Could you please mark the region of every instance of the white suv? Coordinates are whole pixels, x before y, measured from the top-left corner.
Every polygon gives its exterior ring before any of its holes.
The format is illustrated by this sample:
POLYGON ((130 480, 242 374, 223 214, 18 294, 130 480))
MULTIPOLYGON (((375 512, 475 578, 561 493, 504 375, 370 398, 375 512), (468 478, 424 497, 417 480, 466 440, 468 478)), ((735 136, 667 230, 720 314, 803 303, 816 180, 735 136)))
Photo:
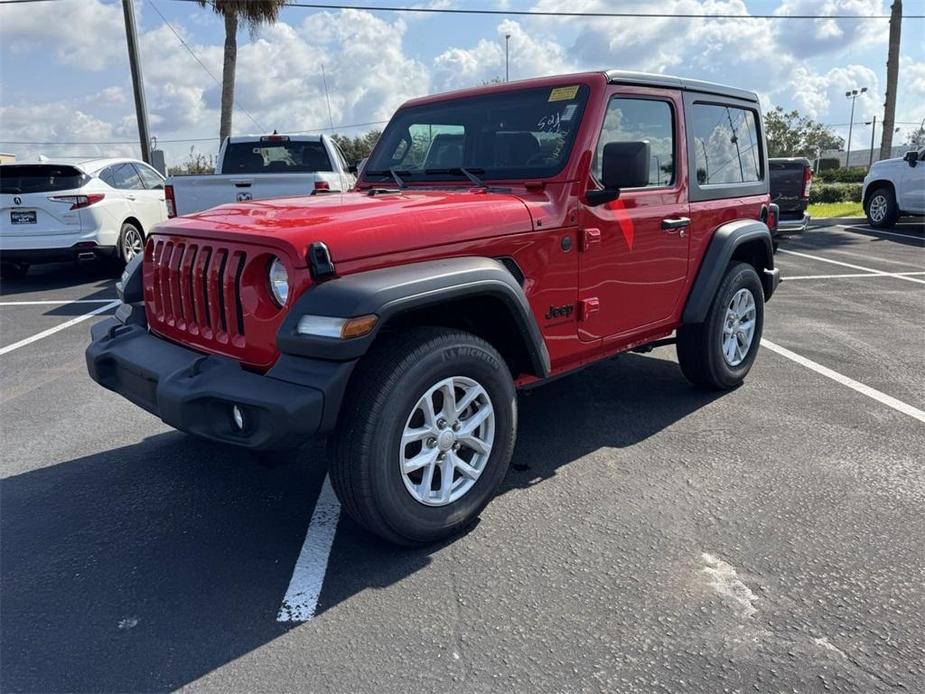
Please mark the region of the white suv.
POLYGON ((905 153, 904 157, 884 160, 874 163, 864 181, 862 200, 869 224, 878 228, 892 227, 902 215, 925 215, 925 147, 905 153))
POLYGON ((79 258, 100 257, 117 264, 125 263, 142 250, 145 237, 153 226, 165 220, 164 179, 157 171, 143 162, 130 159, 94 159, 79 161, 63 161, 0 165, 0 258, 6 274, 22 274, 31 264, 79 258))

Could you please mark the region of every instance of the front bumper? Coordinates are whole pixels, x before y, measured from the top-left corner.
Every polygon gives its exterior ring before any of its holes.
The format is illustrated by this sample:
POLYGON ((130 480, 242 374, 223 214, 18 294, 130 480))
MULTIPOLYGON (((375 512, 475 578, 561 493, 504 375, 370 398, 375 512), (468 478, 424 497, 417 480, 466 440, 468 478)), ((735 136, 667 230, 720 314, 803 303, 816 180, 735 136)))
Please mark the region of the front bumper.
POLYGON ((132 309, 123 304, 116 317, 102 321, 91 328, 92 341, 86 351, 87 368, 93 380, 159 417, 173 427, 209 439, 255 449, 272 449, 296 446, 312 435, 332 429, 354 362, 329 362, 282 355, 275 366, 265 374, 246 371, 236 362, 227 358, 199 353, 166 341, 149 332, 143 321, 131 321, 132 309), (243 412, 244 429, 237 427, 232 412, 235 405, 243 412))

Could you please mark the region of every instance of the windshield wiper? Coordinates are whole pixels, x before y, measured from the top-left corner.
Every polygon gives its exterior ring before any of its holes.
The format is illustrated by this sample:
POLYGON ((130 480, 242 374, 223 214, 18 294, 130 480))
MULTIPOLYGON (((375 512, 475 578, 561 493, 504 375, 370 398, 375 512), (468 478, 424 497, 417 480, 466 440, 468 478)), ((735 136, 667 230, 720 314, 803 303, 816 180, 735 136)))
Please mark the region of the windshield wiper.
POLYGON ((385 170, 370 171, 364 172, 368 175, 379 176, 390 175, 399 187, 403 189, 407 187, 407 185, 401 176, 411 175, 411 171, 401 170, 390 168, 385 170))
POLYGON ((474 174, 484 174, 486 169, 480 168, 450 167, 452 168, 433 168, 425 169, 424 174, 435 174, 465 175, 472 183, 479 187, 486 187, 486 184, 474 174))

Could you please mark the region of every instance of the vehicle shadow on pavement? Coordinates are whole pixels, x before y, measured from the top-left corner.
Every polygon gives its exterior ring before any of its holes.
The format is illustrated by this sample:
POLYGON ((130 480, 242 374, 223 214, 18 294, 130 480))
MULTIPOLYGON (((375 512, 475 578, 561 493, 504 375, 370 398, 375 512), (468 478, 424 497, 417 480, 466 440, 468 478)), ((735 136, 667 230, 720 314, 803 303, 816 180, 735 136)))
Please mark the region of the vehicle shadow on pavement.
POLYGON ((904 246, 921 249, 925 233, 925 224, 882 230, 888 233, 880 236, 875 231, 847 230, 822 226, 811 226, 805 233, 785 235, 780 239, 782 248, 793 250, 814 250, 837 249, 845 247, 863 247, 870 243, 874 245, 870 248, 888 248, 894 246, 904 246), (900 236, 907 235, 907 239, 900 236))
POLYGON ((0 560, 2 628, 0 635, 0 691, 158 691, 177 688, 285 633, 292 627, 275 621, 304 538, 325 471, 322 446, 307 446, 301 453, 319 462, 266 468, 250 453, 173 432, 153 436, 137 443, 6 478, 0 485, 0 560))
MULTIPOLYGON (((323 441, 308 444, 297 453, 298 463, 267 468, 251 453, 173 432, 151 436, 138 443, 38 469, 3 480, 0 486, 0 564, 2 628, 0 635, 0 689, 4 691, 156 691, 178 688, 300 626, 276 621, 325 474, 326 460, 323 441)), ((689 387, 673 361, 627 354, 520 396, 520 439, 502 493, 513 493, 555 476, 558 469, 601 447, 623 448, 647 438, 718 397, 689 387)), ((440 546, 409 550, 389 546, 364 533, 342 515, 318 615, 365 590, 389 586, 426 567, 440 546)))
POLYGON ((576 375, 564 378, 522 395, 520 399, 518 441, 510 470, 501 492, 532 486, 555 475, 559 468, 600 448, 626 448, 646 439, 720 397, 722 393, 694 389, 683 376, 676 362, 661 358, 628 353, 605 362, 596 364, 576 375))
MULTIPOLYGON (((94 261, 78 263, 59 263, 43 265, 31 268, 28 274, 22 277, 8 277, 0 276, 0 299, 15 300, 18 295, 33 293, 37 295, 23 300, 36 299, 52 299, 57 298, 43 293, 77 287, 79 291, 61 298, 67 300, 116 299, 115 284, 118 278, 115 272, 108 268, 102 263, 94 261)), ((50 306, 46 315, 78 315, 88 310, 86 305, 63 305, 54 307, 50 306)))
MULTIPOLYGON (((722 395, 693 388, 684 378, 676 362, 637 354, 624 354, 533 390, 521 392, 519 396, 518 438, 510 469, 498 493, 514 493, 554 477, 559 469, 599 449, 629 447, 657 433, 722 395)), ((391 585, 428 563, 430 555, 440 550, 441 545, 417 549, 397 549, 370 537, 342 514, 329 573, 336 570, 338 580, 326 582, 319 601, 318 615, 366 589, 391 585)))

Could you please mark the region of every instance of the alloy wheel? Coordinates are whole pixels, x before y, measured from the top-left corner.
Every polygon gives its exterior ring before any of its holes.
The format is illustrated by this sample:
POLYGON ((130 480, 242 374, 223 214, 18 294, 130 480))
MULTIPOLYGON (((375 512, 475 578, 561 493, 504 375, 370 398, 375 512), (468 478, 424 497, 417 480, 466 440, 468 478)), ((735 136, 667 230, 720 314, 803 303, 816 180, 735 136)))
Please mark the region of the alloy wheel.
POLYGON ((132 258, 143 251, 143 240, 140 230, 129 224, 123 225, 122 236, 122 250, 123 258, 127 264, 132 258))
POLYGON ((754 297, 749 289, 743 288, 736 292, 727 306, 723 326, 723 356, 729 366, 736 367, 744 361, 751 347, 755 332, 756 320, 756 306, 754 297))
POLYGON ((400 470, 405 487, 415 500, 427 506, 443 506, 457 501, 470 491, 486 467, 494 443, 495 429, 495 415, 491 399, 483 386, 471 378, 458 376, 444 379, 429 388, 418 400, 406 421, 401 440, 399 456, 400 470))
POLYGON ((872 198, 869 204, 869 213, 871 220, 878 223, 884 220, 886 216, 888 203, 886 197, 882 194, 878 194, 872 198))

